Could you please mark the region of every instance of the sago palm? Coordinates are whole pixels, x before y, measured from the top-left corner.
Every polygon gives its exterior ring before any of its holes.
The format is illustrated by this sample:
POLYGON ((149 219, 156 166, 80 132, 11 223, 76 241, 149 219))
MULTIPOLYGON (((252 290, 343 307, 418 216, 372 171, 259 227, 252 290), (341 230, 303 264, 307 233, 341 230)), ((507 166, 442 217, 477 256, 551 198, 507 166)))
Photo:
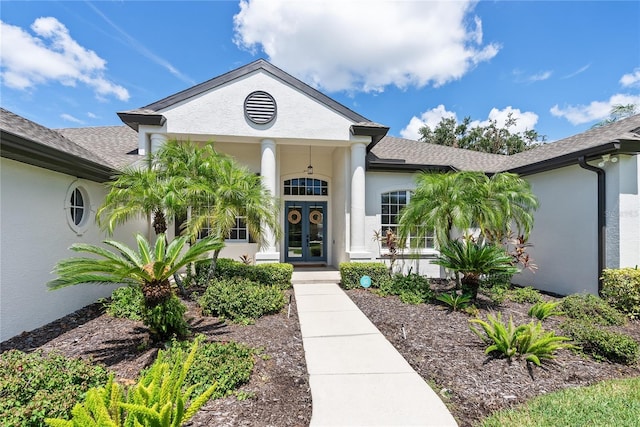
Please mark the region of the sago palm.
POLYGON ((172 330, 163 324, 165 304, 176 305, 171 299, 175 298, 169 280, 172 275, 182 267, 203 257, 206 253, 220 249, 224 243, 212 237, 201 240, 185 250, 188 237, 186 236, 175 239, 167 245, 164 234, 159 234, 154 247, 141 235, 137 235, 137 251, 119 242, 111 240, 103 241, 107 245, 115 248, 117 252, 95 245, 77 243, 71 246, 70 250, 91 254, 91 257, 75 257, 62 260, 57 263, 53 271, 58 277, 46 284, 51 290, 81 284, 105 284, 109 283, 132 284, 141 287, 144 297, 143 321, 151 328, 153 333, 165 336, 170 335, 172 330))
POLYGON ((512 257, 501 247, 490 244, 481 244, 468 238, 463 240, 455 240, 440 248, 440 254, 433 263, 439 265, 463 275, 461 282, 462 287, 471 293, 474 300, 476 298, 480 282, 481 276, 499 273, 514 274, 518 272, 517 268, 512 265, 512 257))

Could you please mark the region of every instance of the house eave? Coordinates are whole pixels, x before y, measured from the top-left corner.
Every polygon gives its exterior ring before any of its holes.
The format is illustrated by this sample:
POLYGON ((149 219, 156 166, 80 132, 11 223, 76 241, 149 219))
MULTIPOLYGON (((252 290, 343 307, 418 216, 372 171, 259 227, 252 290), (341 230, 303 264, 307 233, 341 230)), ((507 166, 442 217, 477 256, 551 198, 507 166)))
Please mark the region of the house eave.
POLYGON ((161 114, 148 114, 140 113, 122 112, 118 112, 117 114, 123 122, 134 130, 138 131, 140 125, 161 126, 165 125, 166 118, 161 114))
POLYGON ((367 146, 367 153, 386 135, 390 128, 385 126, 371 126, 356 124, 350 126, 350 130, 351 134, 355 136, 371 136, 371 142, 367 146))
POLYGON ((600 156, 607 154, 637 154, 640 150, 640 141, 634 140, 614 140, 609 143, 570 153, 542 161, 528 164, 513 168, 505 169, 506 172, 516 173, 522 176, 530 175, 560 168, 579 164, 579 159, 582 157, 588 160, 593 160, 600 156))
POLYGON ((112 168, 56 149, 21 137, 12 133, 0 129, 0 139, 2 143, 1 157, 38 167, 97 182, 104 182, 109 181, 115 172, 112 168))
POLYGON ((389 159, 387 160, 381 160, 367 161, 367 171, 394 172, 406 172, 433 171, 445 172, 456 171, 457 169, 450 165, 435 165, 423 164, 407 163, 402 160, 389 159))

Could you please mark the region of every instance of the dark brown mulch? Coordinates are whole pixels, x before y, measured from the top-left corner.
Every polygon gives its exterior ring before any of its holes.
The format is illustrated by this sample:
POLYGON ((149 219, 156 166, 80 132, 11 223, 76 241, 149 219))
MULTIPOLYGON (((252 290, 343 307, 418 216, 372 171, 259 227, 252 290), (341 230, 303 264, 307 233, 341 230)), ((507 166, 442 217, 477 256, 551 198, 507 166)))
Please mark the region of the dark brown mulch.
MULTIPOLYGON (((628 366, 595 361, 567 350, 560 351, 555 359, 541 367, 529 366, 525 361, 515 359, 510 363, 504 359, 497 359, 485 356, 483 342, 468 328, 469 315, 459 312, 449 312, 445 307, 432 304, 409 305, 401 302, 397 296, 381 297, 367 290, 359 289, 348 291, 350 297, 406 359, 419 374, 432 385, 446 403, 461 426, 473 426, 490 413, 525 401, 535 396, 565 388, 588 385, 602 380, 624 377, 640 376, 640 365, 628 366), (403 325, 406 335, 405 339, 402 331, 403 325)), ((515 324, 527 323, 532 320, 526 315, 531 304, 520 304, 507 301, 499 307, 490 307, 487 301, 480 300, 480 317, 486 321, 486 314, 491 311, 501 311, 505 320, 512 314, 515 324)), ((632 336, 640 343, 640 321, 635 321, 617 329, 632 336)), ((559 317, 545 320, 544 325, 562 335, 558 327, 563 319, 559 317)))
MULTIPOLYGON (((194 333, 204 334, 209 341, 236 341, 261 350, 261 355, 255 357, 255 366, 250 381, 239 389, 248 399, 239 401, 234 395, 208 402, 189 422, 188 426, 308 426, 311 415, 311 398, 299 324, 294 302, 290 318, 286 308, 280 313, 258 319, 254 325, 243 326, 222 321, 216 318, 202 316, 196 304, 191 301, 185 301, 188 307, 187 317, 194 333)), ((14 348, 24 351, 40 349, 46 352, 55 351, 70 357, 90 358, 107 366, 121 380, 132 380, 137 377, 140 370, 154 362, 158 349, 150 345, 148 333, 140 321, 113 318, 103 313, 100 304, 93 304, 43 327, 1 343, 1 352, 14 348)))
MULTIPOLYGON (((506 361, 485 356, 483 342, 468 329, 469 314, 450 312, 443 307, 431 304, 412 305, 404 304, 396 297, 380 297, 369 291, 359 289, 346 292, 421 376, 430 383, 448 405, 461 426, 473 426, 493 411, 523 402, 535 396, 565 388, 592 384, 601 380, 640 375, 640 365, 626 366, 595 361, 567 350, 560 351, 555 360, 540 367, 529 366, 522 360, 506 361)), ((262 347, 268 358, 256 357, 256 365, 250 381, 240 389, 251 396, 248 400, 239 401, 233 396, 209 402, 192 420, 190 426, 308 426, 311 415, 311 399, 299 325, 294 302, 289 319, 286 308, 280 314, 260 318, 255 325, 245 326, 226 323, 214 318, 201 316, 194 302, 186 301, 189 307, 188 316, 195 332, 205 334, 209 340, 241 342, 256 348, 262 347)), ((14 348, 29 351, 39 348, 48 351, 56 350, 68 356, 89 357, 108 366, 120 379, 133 379, 141 369, 154 361, 157 348, 148 348, 148 333, 140 322, 112 318, 104 314, 97 303, 41 328, 0 344, 2 351, 14 348)), ((530 304, 520 304, 507 301, 499 307, 491 307, 486 300, 480 299, 480 316, 484 319, 489 311, 501 311, 506 319, 511 315, 516 323, 530 322, 527 313, 530 304)), ((640 321, 634 321, 618 329, 631 335, 640 343, 640 321)), ((558 327, 563 318, 553 318, 545 321, 545 325, 560 334, 558 327)))

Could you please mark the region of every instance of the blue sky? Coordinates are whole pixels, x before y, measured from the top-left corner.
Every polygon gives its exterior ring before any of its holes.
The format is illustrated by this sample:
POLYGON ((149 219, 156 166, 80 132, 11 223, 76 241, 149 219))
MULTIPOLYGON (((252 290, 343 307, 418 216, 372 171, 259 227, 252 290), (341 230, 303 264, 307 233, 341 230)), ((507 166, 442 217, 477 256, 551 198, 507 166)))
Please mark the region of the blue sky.
POLYGON ((1 106, 50 128, 120 125, 116 112, 141 107, 262 57, 372 120, 391 127, 389 135, 414 137, 421 124, 435 125, 443 116, 455 115, 459 120, 467 116, 481 123, 489 119, 503 120, 510 111, 518 120, 518 130, 534 128, 551 142, 586 130, 607 116, 613 104, 640 103, 640 1, 485 1, 477 2, 309 0, 225 1, 4 1, 0 4, 1 34, 1 106))

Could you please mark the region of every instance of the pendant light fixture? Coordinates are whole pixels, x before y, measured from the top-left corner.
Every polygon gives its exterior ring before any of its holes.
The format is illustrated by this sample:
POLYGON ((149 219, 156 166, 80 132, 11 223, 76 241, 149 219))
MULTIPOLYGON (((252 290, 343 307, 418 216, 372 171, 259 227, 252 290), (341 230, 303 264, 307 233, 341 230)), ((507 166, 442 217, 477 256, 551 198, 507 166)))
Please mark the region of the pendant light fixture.
POLYGON ((313 173, 313 167, 311 163, 311 146, 309 146, 309 164, 307 168, 307 173, 308 175, 312 175, 313 173))

